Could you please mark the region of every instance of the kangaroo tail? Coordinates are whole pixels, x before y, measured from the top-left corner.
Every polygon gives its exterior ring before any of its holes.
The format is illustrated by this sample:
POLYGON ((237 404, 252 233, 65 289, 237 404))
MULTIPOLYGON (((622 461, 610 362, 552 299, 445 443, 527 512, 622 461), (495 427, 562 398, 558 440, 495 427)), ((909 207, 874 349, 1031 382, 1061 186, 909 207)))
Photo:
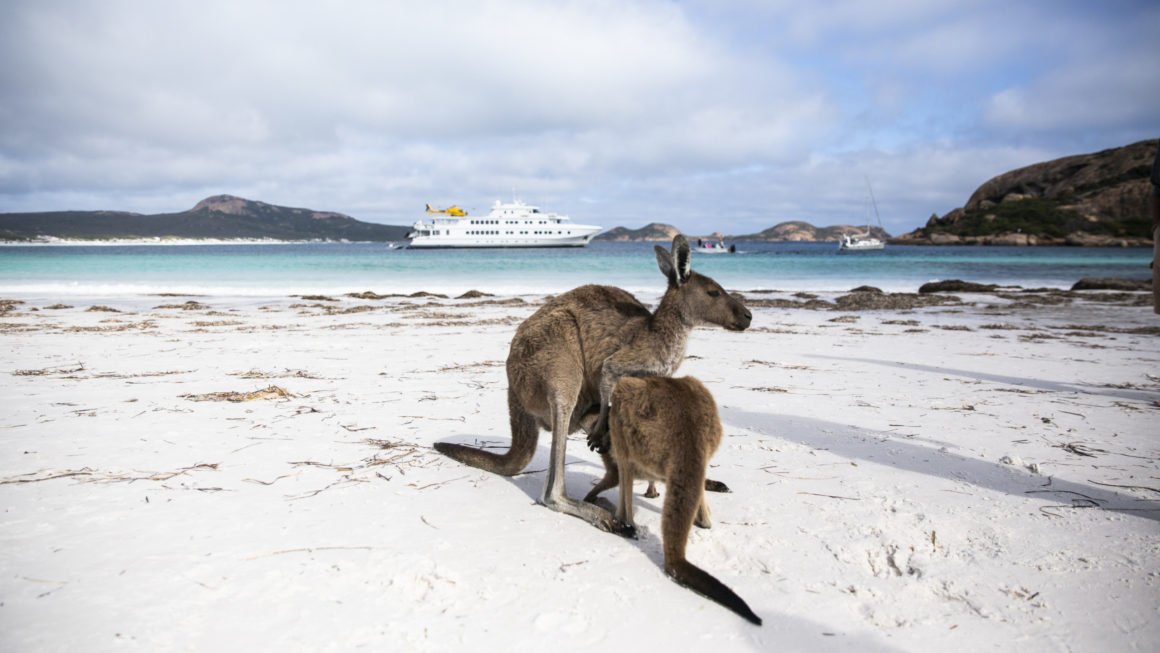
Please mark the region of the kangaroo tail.
POLYGON ((695 456, 687 456, 669 475, 664 506, 662 512, 662 528, 665 570, 676 582, 731 610, 755 625, 761 625, 762 621, 735 592, 708 573, 689 562, 685 554, 688 536, 704 498, 704 489, 706 461, 695 456))
POLYGON ((762 625, 762 619, 753 612, 743 599, 716 578, 686 560, 681 560, 668 565, 667 573, 678 583, 727 608, 755 625, 762 625))
POLYGON ((505 476, 511 476, 523 470, 531 460, 535 451, 539 433, 539 427, 535 420, 518 402, 509 388, 509 415, 512 437, 511 447, 506 453, 498 454, 465 445, 443 442, 437 442, 434 446, 436 450, 459 462, 505 476))

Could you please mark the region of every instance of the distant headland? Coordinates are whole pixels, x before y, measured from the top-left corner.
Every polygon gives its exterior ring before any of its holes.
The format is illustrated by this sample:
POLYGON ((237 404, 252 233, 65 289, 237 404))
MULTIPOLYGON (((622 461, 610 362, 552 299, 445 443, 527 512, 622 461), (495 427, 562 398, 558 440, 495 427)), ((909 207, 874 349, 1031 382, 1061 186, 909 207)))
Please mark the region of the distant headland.
POLYGON ((898 244, 945 244, 1125 246, 1151 246, 1151 224, 1149 215, 1150 171, 1160 140, 1154 139, 1089 154, 1070 156, 1017 169, 997 176, 985 182, 970 196, 965 205, 940 216, 932 215, 924 227, 891 240, 898 244))
POLYGON ((384 242, 404 239, 410 228, 364 222, 339 213, 278 206, 228 195, 216 195, 200 201, 191 209, 183 212, 151 215, 114 211, 73 211, 0 214, 0 240, 19 241, 42 241, 55 239, 104 241, 113 240, 190 240, 359 241, 384 242))

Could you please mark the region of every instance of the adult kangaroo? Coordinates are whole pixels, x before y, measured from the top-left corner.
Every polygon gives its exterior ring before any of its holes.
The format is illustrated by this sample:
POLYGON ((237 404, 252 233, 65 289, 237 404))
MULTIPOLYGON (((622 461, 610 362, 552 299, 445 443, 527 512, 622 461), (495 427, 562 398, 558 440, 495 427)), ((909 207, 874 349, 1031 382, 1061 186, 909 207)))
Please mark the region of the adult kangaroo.
MULTIPOLYGON (((685 358, 688 334, 697 324, 714 324, 737 332, 749 327, 753 315, 715 281, 691 270, 691 250, 685 236, 677 235, 670 251, 655 247, 658 266, 668 281, 668 288, 654 313, 629 293, 613 286, 585 285, 549 300, 518 327, 510 347, 507 363, 509 417, 513 441, 508 452, 498 454, 463 445, 444 442, 436 443, 434 448, 455 460, 508 477, 522 471, 533 457, 541 428, 552 433, 549 466, 540 502, 550 508, 582 519, 608 530, 612 515, 600 506, 571 499, 565 493, 564 472, 567 436, 579 430, 583 420, 592 423, 595 412, 606 426, 608 397, 619 376, 670 376, 685 358)), ((607 429, 593 429, 594 442, 607 450, 607 429)))

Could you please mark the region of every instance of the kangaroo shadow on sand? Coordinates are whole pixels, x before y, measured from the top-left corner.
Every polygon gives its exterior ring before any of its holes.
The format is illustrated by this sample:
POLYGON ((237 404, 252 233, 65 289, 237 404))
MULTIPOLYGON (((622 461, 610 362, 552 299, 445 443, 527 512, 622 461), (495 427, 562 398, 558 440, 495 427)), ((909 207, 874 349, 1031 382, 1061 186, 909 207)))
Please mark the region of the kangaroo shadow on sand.
MULTIPOLYGON (((604 475, 605 470, 600 460, 592 460, 566 454, 564 479, 566 496, 580 501, 604 475)), ((546 472, 550 457, 550 448, 548 444, 539 444, 531 461, 524 470, 509 477, 498 477, 509 481, 535 502, 539 502, 542 495, 546 472)), ((447 442, 502 452, 510 447, 510 439, 459 435, 446 438, 447 442)), ((600 495, 603 500, 596 504, 612 512, 616 511, 614 500, 618 497, 618 488, 614 486, 600 495)), ((660 506, 650 502, 637 502, 636 508, 660 514, 660 506)), ((569 449, 587 446, 584 438, 569 439, 569 449)), ((544 434, 549 441, 550 435, 544 434)), ((663 495, 657 501, 663 500, 663 495)))
POLYGON ((1156 400, 1160 393, 1153 391, 1078 383, 1072 383, 1003 375, 972 370, 964 370, 920 364, 876 359, 842 357, 819 354, 814 354, 809 357, 845 362, 857 362, 932 373, 932 374, 957 376, 982 381, 1035 389, 1043 391, 1073 393, 1104 396, 1123 400, 1149 402, 1156 400))
POLYGON ((832 453, 843 458, 867 461, 906 471, 934 476, 1016 496, 1039 498, 1047 505, 1062 508, 1097 508, 1138 518, 1160 521, 1160 502, 1135 497, 1105 488, 1026 472, 1013 467, 910 442, 892 433, 864 429, 841 423, 799 417, 749 411, 721 406, 721 417, 726 424, 832 453))
MULTIPOLYGON (((768 611, 769 603, 753 602, 754 609, 763 608, 767 617, 762 627, 755 630, 738 617, 738 631, 745 633, 757 633, 756 637, 747 639, 746 643, 758 650, 768 650, 770 641, 779 642, 782 647, 787 641, 806 650, 822 653, 839 653, 852 650, 870 653, 896 653, 900 650, 876 639, 871 630, 862 630, 850 633, 840 632, 844 629, 803 618, 768 611)), ((580 501, 604 474, 604 468, 600 462, 572 456, 566 456, 564 477, 567 496, 580 501)), ((550 454, 548 445, 540 445, 525 471, 504 478, 521 491, 534 503, 538 503, 543 489, 544 478, 550 454)), ((607 536, 623 540, 625 545, 634 547, 664 573, 664 558, 660 532, 642 529, 647 535, 636 542, 608 532, 607 536)), ((511 440, 458 435, 445 440, 467 445, 505 450, 511 440)), ((638 496, 634 497, 635 509, 661 513, 665 489, 662 484, 660 498, 641 502, 638 496)), ((598 504, 612 512, 616 510, 610 499, 618 499, 618 488, 613 487, 601 495, 598 504)), ((583 440, 569 440, 569 446, 586 446, 583 440)), ((577 520, 573 517, 560 514, 561 519, 577 520)), ((717 606, 728 614, 726 607, 717 606)))

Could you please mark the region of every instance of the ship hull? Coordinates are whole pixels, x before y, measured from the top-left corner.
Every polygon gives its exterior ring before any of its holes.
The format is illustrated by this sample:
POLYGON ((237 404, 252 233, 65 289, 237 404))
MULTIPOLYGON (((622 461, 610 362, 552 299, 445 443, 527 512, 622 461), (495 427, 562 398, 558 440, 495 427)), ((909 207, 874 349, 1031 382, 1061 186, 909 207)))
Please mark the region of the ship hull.
POLYGON ((447 238, 416 237, 408 243, 407 247, 413 249, 491 249, 514 248, 583 248, 590 242, 591 238, 570 239, 566 241, 532 241, 522 242, 510 241, 482 242, 478 240, 458 240, 447 238))

